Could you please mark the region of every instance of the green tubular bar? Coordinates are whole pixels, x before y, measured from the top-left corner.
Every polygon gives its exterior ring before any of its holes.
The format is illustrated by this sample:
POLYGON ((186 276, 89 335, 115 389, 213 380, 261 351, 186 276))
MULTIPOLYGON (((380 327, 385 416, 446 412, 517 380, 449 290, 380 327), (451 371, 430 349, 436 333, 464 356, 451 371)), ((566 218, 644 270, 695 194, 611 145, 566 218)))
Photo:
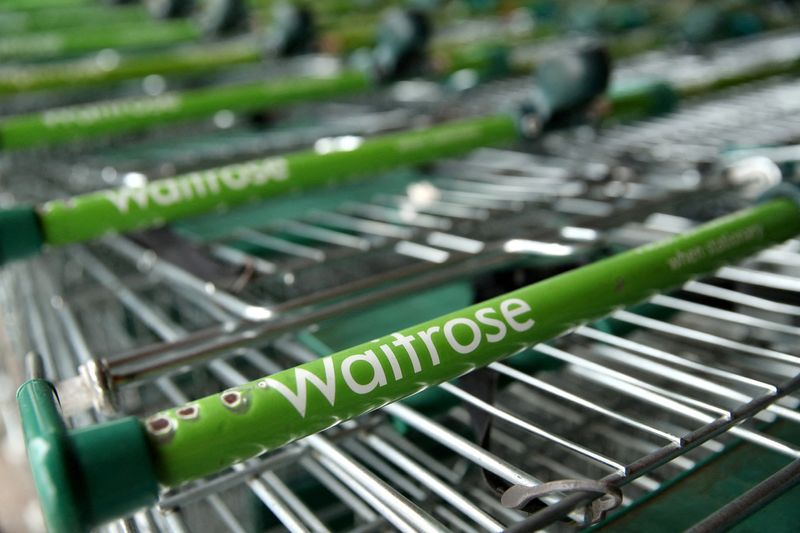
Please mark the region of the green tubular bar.
POLYGON ((368 412, 517 353, 520 349, 547 341, 575 327, 678 286, 687 280, 800 234, 800 207, 793 198, 776 197, 752 208, 715 220, 680 236, 632 250, 340 352, 153 415, 143 422, 128 418, 79 430, 66 430, 57 410, 51 384, 38 378, 23 384, 18 393, 28 451, 47 519, 54 531, 83 530, 116 516, 122 516, 156 500, 156 482, 172 487, 211 473, 368 412))
MULTIPOLYGON (((190 45, 175 49, 121 56, 115 65, 104 65, 94 57, 41 65, 29 65, 11 66, 0 68, 0 95, 8 95, 38 90, 82 87, 107 84, 154 74, 165 75, 185 75, 195 73, 208 73, 242 64, 255 63, 265 58, 265 50, 258 39, 250 37, 234 40, 190 45)), ((370 27, 324 32, 319 39, 335 40, 343 53, 359 47, 371 45, 375 35, 370 27)))
POLYGON ((500 115, 456 122, 420 130, 387 135, 367 140, 353 150, 321 154, 311 150, 152 182, 140 190, 121 189, 78 196, 66 201, 52 201, 40 207, 39 216, 45 242, 58 245, 92 239, 111 231, 125 231, 155 225, 256 199, 265 198, 341 181, 355 176, 402 166, 418 164, 461 153, 477 147, 506 142, 517 135, 517 124, 512 116, 500 115))
POLYGON ((8 118, 0 124, 0 141, 5 149, 17 149, 46 144, 55 144, 69 140, 136 131, 155 125, 208 116, 221 109, 237 112, 274 107, 302 102, 308 102, 365 90, 372 85, 368 75, 355 71, 346 71, 332 77, 290 79, 273 82, 260 82, 191 91, 166 93, 160 96, 110 101, 78 106, 52 109, 34 114, 8 118))
POLYGON ((120 189, 98 192, 46 203, 38 207, 20 207, 0 213, 0 257, 3 262, 35 254, 45 245, 60 245, 93 239, 107 233, 124 231, 156 225, 257 199, 262 199, 348 179, 353 177, 394 167, 422 163, 446 156, 459 154, 474 148, 508 141, 517 135, 516 122, 512 116, 499 116, 462 121, 420 130, 381 136, 367 140, 351 151, 322 154, 306 151, 155 181, 139 189, 120 189))
MULTIPOLYGON (((117 64, 112 66, 100 64, 93 58, 84 58, 47 64, 31 64, 10 66, 0 69, 0 95, 55 88, 72 88, 107 83, 153 74, 167 75, 211 71, 239 64, 256 62, 263 58, 267 52, 260 38, 249 38, 236 41, 200 44, 177 50, 163 50, 156 52, 121 56, 117 64)), ((350 16, 324 19, 316 23, 318 35, 308 34, 305 38, 314 39, 321 48, 332 53, 342 54, 375 44, 376 36, 374 29, 380 18, 375 13, 368 11, 350 16)), ((54 50, 60 45, 52 32, 29 36, 11 35, 5 43, 0 37, 0 59, 4 47, 15 50, 32 41, 44 50, 48 45, 54 50)), ((7 25, 19 26, 26 14, 4 14, 0 11, 0 30, 7 25)), ((280 33, 286 27, 277 27, 267 33, 268 40, 275 32, 280 33)), ((89 28, 90 35, 83 39, 92 39, 101 34, 89 28)), ((287 24, 284 19, 276 19, 273 13, 272 24, 287 24)), ((318 13, 322 6, 315 6, 318 13)), ((39 53, 34 50, 25 53, 39 53)))
POLYGON ((136 5, 111 7, 107 6, 78 5, 65 7, 57 10, 33 10, 13 12, 0 11, 0 29, 3 35, 18 34, 28 32, 56 30, 73 27, 83 27, 90 31, 92 26, 126 22, 127 23, 135 22, 142 24, 147 23, 147 14, 143 7, 136 5))
POLYGON ((62 88, 75 88, 107 83, 147 76, 151 74, 172 75, 208 72, 220 68, 259 61, 264 53, 253 39, 193 45, 174 50, 165 50, 158 53, 131 55, 122 55, 116 66, 104 65, 94 57, 64 62, 41 65, 11 66, 0 68, 0 95, 15 94, 38 90, 62 88))
MULTIPOLYGON (((179 92, 173 92, 158 96, 116 100, 52 109, 35 113, 9 117, 0 122, 0 145, 7 150, 21 149, 106 135, 114 135, 141 130, 156 125, 208 116, 221 109, 239 112, 250 111, 362 92, 377 83, 368 67, 365 72, 346 70, 330 77, 292 79, 258 82, 179 92)), ((251 59, 253 51, 247 43, 221 48, 218 54, 205 55, 200 47, 189 53, 175 53, 156 60, 151 57, 134 60, 120 72, 103 74, 102 78, 119 74, 126 77, 133 70, 142 73, 149 67, 179 71, 202 70, 221 61, 245 62, 251 59)), ((402 55, 405 46, 420 46, 424 39, 417 36, 400 36, 394 39, 384 31, 377 46, 393 55, 402 55)), ((5 82, 0 79, 0 88, 30 84, 45 85, 56 80, 52 77, 43 79, 28 78, 11 68, 5 82)), ((495 55, 485 54, 479 56, 484 66, 494 63, 495 55)), ((97 67, 91 65, 87 73, 88 79, 96 79, 97 67)), ((72 78, 76 76, 75 72, 60 72, 72 78)))
MULTIPOLYGON (((163 50, 121 55, 115 65, 102 64, 95 57, 74 59, 52 63, 16 65, 0 68, 0 95, 13 94, 46 89, 73 88, 111 83, 153 74, 168 75, 182 75, 200 72, 211 72, 240 64, 254 63, 271 56, 295 55, 299 50, 272 49, 267 44, 275 45, 275 39, 288 38, 299 48, 307 48, 315 44, 332 53, 345 54, 360 48, 374 46, 376 39, 375 27, 380 18, 375 13, 367 12, 315 23, 317 30, 300 25, 291 26, 292 22, 300 24, 296 19, 286 20, 287 16, 276 12, 266 18, 271 24, 265 31, 266 45, 260 36, 250 36, 235 40, 187 45, 174 50, 163 50)), ((0 12, 0 30, 3 26, 3 16, 0 12)))
MULTIPOLYGON (((38 213, 33 217, 24 215, 26 208, 20 207, 0 215, 0 263, 32 254, 46 244, 60 245, 93 239, 107 233, 160 225, 178 219, 213 211, 225 207, 336 182, 373 172, 428 162, 440 158, 460 154, 479 147, 504 143, 518 137, 520 120, 537 125, 534 135, 540 132, 554 112, 579 111, 606 89, 609 72, 608 56, 602 48, 594 47, 582 52, 577 61, 556 60, 541 66, 531 90, 536 105, 510 113, 456 121, 421 129, 379 136, 365 141, 349 150, 321 154, 312 150, 222 167, 152 182, 142 188, 101 191, 27 208, 38 213)), ((366 81, 357 73, 352 82, 356 84, 366 81)))
POLYGON ((11 11, 21 11, 45 9, 57 9, 66 7, 81 6, 96 4, 96 0, 4 0, 1 8, 2 12, 11 11))
POLYGON ((678 285, 696 275, 712 271, 724 263, 795 236, 800 232, 800 207, 790 199, 778 199, 712 222, 680 237, 623 253, 473 306, 332 355, 159 414, 148 419, 147 426, 154 447, 159 478, 165 485, 176 485, 321 430, 513 354, 525 347, 549 340, 574 327, 678 285))
MULTIPOLYGON (((170 93, 158 96, 123 99, 51 109, 46 111, 8 117, 0 122, 0 149, 15 150, 63 143, 105 135, 118 135, 172 122, 201 118, 221 109, 245 112, 362 91, 374 85, 369 76, 352 71, 345 71, 333 77, 259 82, 231 86, 170 93)), ((194 46, 156 56, 146 55, 124 59, 113 69, 104 69, 94 61, 31 68, 7 67, 0 70, 0 94, 68 85, 78 86, 109 82, 154 73, 190 73, 255 61, 261 54, 252 41, 244 41, 194 46)), ((615 119, 626 120, 672 110, 681 98, 695 96, 775 75, 797 73, 800 69, 800 60, 770 64, 720 79, 680 88, 674 87, 664 80, 647 80, 631 85, 614 87, 611 96, 615 119)), ((490 77, 525 74, 535 68, 535 62, 512 63, 514 45, 502 45, 492 40, 461 47, 442 46, 432 53, 440 76, 466 68, 475 69, 490 77)), ((612 57, 623 57, 650 48, 652 43, 636 38, 628 45, 620 46, 621 40, 611 47, 612 57)))
MULTIPOLYGON (((99 64, 94 57, 41 65, 23 65, 0 68, 0 95, 20 93, 37 90, 79 87, 111 83, 122 80, 140 77, 151 74, 176 75, 211 71, 240 64, 257 62, 264 57, 263 46, 255 39, 249 38, 237 41, 202 44, 187 46, 177 50, 164 50, 157 53, 122 55, 117 64, 112 66, 99 64)), ((472 44, 466 46, 438 45, 439 52, 434 51, 434 61, 446 64, 449 71, 467 68, 502 70, 503 74, 507 73, 504 57, 509 51, 509 39, 496 39, 496 43, 472 44)), ((357 49, 374 45, 376 17, 370 12, 353 22, 353 15, 333 23, 320 23, 321 31, 318 41, 323 48, 332 49, 337 53, 351 52, 357 49)), ((535 35, 510 39, 522 44, 544 35, 539 30, 535 35)), ((524 72, 531 71, 531 66, 525 64, 524 72)), ((3 28, 3 15, 0 13, 0 28, 3 28)))
POLYGON ((89 31, 83 28, 71 29, 60 31, 50 31, 0 37, 0 60, 44 58, 75 54, 108 48, 146 48, 180 43, 200 38, 200 32, 191 21, 169 21, 165 22, 151 22, 147 24, 135 23, 121 23, 89 31))
MULTIPOLYGON (((422 22, 415 27, 415 31, 406 31, 407 25, 397 23, 417 20, 411 12, 394 11, 387 14, 387 26, 379 35, 374 53, 376 57, 390 59, 397 64, 372 64, 365 67, 363 72, 356 70, 344 70, 332 76, 255 82, 181 92, 173 92, 153 97, 113 100, 83 105, 51 109, 42 112, 6 118, 0 125, 0 142, 5 149, 16 149, 106 135, 137 131, 157 125, 211 115, 221 109, 239 112, 250 111, 362 92, 380 81, 400 75, 401 67, 407 56, 412 56, 427 43, 427 32, 422 29, 422 22)), ((190 57, 180 55, 167 58, 170 68, 198 68, 196 52, 190 57)), ((250 52, 245 50, 233 48, 233 60, 247 59, 250 52)), ((204 67, 221 59, 212 55, 198 62, 204 67)))
POLYGON ((786 62, 766 64, 747 71, 736 73, 723 77, 680 87, 676 87, 663 80, 655 79, 642 80, 612 87, 609 98, 615 120, 629 120, 667 112, 675 108, 681 100, 704 95, 735 86, 780 75, 795 75, 800 72, 800 58, 786 62))

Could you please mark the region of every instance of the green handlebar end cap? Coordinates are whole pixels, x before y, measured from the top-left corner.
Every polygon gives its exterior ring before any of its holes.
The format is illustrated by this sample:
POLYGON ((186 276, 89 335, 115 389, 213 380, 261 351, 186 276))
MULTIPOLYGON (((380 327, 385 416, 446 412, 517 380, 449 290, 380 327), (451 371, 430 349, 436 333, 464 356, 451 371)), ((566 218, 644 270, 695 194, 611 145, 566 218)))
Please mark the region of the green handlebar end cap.
POLYGON ((144 429, 136 418, 129 417, 76 430, 67 430, 58 408, 55 391, 51 383, 42 379, 32 379, 23 384, 17 391, 17 400, 22 420, 30 466, 48 529, 52 533, 85 531, 116 518, 123 517, 142 507, 155 503, 159 494, 153 462, 144 429))
POLYGON ((43 246, 44 240, 37 213, 31 206, 25 206, 6 209, 0 209, 0 265, 38 253, 43 246))

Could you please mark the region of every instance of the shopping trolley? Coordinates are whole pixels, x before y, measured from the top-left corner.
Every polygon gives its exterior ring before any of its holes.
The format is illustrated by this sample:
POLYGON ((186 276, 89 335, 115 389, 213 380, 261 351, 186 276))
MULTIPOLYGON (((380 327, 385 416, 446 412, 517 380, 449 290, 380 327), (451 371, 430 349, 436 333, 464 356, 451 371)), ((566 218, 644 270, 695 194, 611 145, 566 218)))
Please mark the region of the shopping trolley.
MULTIPOLYGON (((538 145, 479 150, 461 159, 441 159, 422 169, 390 172, 374 180, 257 206, 180 223, 171 230, 110 237, 89 245, 48 251, 46 256, 4 269, 4 302, 21 310, 14 354, 30 351, 28 373, 56 384, 63 414, 76 429, 64 431, 48 382, 32 381, 19 393, 26 420, 56 425, 28 430, 66 437, 81 458, 80 504, 59 510, 55 524, 102 522, 153 492, 145 467, 149 453, 126 419, 116 423, 122 437, 92 444, 92 428, 109 428, 120 413, 140 415, 149 431, 148 445, 170 449, 214 408, 229 417, 250 416, 253 399, 243 383, 327 355, 377 338, 376 351, 390 344, 383 335, 453 312, 479 301, 563 272, 579 277, 583 267, 619 251, 692 231, 696 224, 752 205, 758 195, 793 175, 791 149, 782 161, 766 145, 790 144, 797 138, 797 84, 790 79, 773 79, 738 88, 686 107, 683 112, 598 133, 584 126, 545 136, 538 145), (120 448, 130 460, 124 464, 104 462, 120 448)), ((761 494, 775 494, 791 482, 794 464, 726 508, 733 494, 707 481, 724 474, 747 487, 796 458, 793 432, 797 360, 793 353, 797 252, 794 240, 759 253, 736 266, 717 270, 701 249, 733 257, 794 236, 797 209, 785 200, 770 200, 706 233, 703 247, 674 245, 673 269, 713 275, 688 281, 678 292, 651 293, 648 269, 595 280, 610 283, 609 293, 649 296, 648 305, 576 317, 571 332, 455 382, 449 382, 335 427, 160 494, 158 505, 117 523, 130 530, 279 529, 324 531, 336 529, 467 530, 560 527, 559 519, 588 525, 616 512, 599 527, 682 527, 721 509, 704 528, 743 518, 761 494), (659 516, 680 501, 683 516, 659 516), (690 497, 699 484, 706 498, 690 497)), ((197 449, 213 458, 226 448, 183 440, 168 464, 197 449)), ((572 298, 580 308, 613 305, 589 292, 572 298)), ((498 97, 497 85, 473 93, 476 108, 498 97)), ((525 327, 529 318, 518 304, 504 328, 525 327)), ((314 409, 327 406, 322 388, 307 381, 314 409)), ((361 372, 355 385, 375 379, 361 372)), ((403 362, 402 373, 413 376, 414 369, 403 362)), ((781 512, 768 513, 774 528, 781 512)))
MULTIPOLYGON (((630 311, 617 311, 612 321, 584 327, 553 345, 537 345, 537 352, 568 364, 533 376, 499 363, 491 367, 513 380, 491 404, 463 385, 443 384, 444 391, 503 420, 492 431, 488 450, 463 435, 471 417, 462 404, 434 417, 417 410, 400 403, 384 407, 385 414, 308 439, 253 463, 162 496, 164 514, 141 514, 127 523, 129 527, 195 528, 213 519, 227 525, 263 519, 237 510, 247 499, 232 488, 243 482, 287 527, 313 530, 334 527, 325 509, 311 504, 320 500, 303 492, 302 480, 315 477, 334 494, 331 506, 355 507, 364 526, 382 519, 397 527, 501 528, 526 516, 499 505, 495 493, 480 480, 480 466, 519 488, 556 480, 545 497, 575 487, 593 494, 610 494, 591 510, 598 518, 605 504, 612 508, 620 498, 608 485, 561 481, 601 476, 610 471, 632 482, 628 499, 649 492, 680 471, 690 470, 710 453, 733 445, 736 438, 790 458, 796 453, 788 443, 747 427, 719 437, 718 430, 751 415, 777 398, 771 384, 791 374, 791 355, 760 339, 793 331, 791 324, 764 318, 764 312, 793 309, 773 292, 790 284, 791 277, 774 271, 789 267, 792 244, 758 256, 755 265, 719 270, 720 280, 693 281, 684 288, 686 294, 654 297, 651 304, 674 312, 660 319, 630 311), (720 356, 731 350, 774 361, 765 368, 720 356), (760 341, 749 345, 739 326, 753 328, 756 323, 760 341), (653 466, 679 452, 681 458, 652 473, 653 466), (752 284, 749 291, 730 290, 730 282, 752 284), (715 438, 705 447, 680 453, 710 436, 715 438), (625 326, 635 326, 635 337, 624 333, 625 326), (580 444, 598 432, 590 447, 580 444), (759 292, 767 289, 774 301, 759 292)), ((156 405, 179 403, 218 387, 227 390, 248 377, 280 368, 279 360, 288 365, 375 335, 375 330, 356 327, 368 318, 381 319, 373 310, 327 326, 317 315, 301 317, 319 325, 295 337, 280 337, 267 348, 269 357, 247 348, 230 361, 217 360, 188 377, 161 372, 174 364, 185 365, 187 360, 175 360, 170 348, 180 353, 184 338, 209 341, 208 356, 231 324, 233 310, 252 314, 253 304, 214 289, 133 242, 114 238, 93 249, 67 252, 60 267, 51 258, 22 284, 26 302, 45 301, 32 323, 57 332, 33 337, 47 376, 72 373, 75 364, 53 355, 56 347, 73 352, 76 362, 91 352, 127 352, 128 371, 113 378, 152 385, 121 393, 131 412, 147 412, 148 395, 156 405), (175 340, 162 351, 147 344, 158 339, 175 340), (91 320, 99 308, 104 321, 91 320), (99 339, 82 333, 91 327, 99 339)), ((424 229, 433 220, 416 212, 404 222, 358 217, 346 211, 341 220, 361 221, 361 239, 374 238, 373 231, 418 229, 435 236, 422 241, 398 240, 387 259, 377 247, 375 262, 418 260, 406 267, 417 274, 403 286, 382 293, 386 299, 426 285, 421 266, 447 264, 449 257, 471 246, 474 251, 484 242, 424 229), (461 248, 449 253, 446 244, 461 248)), ((557 258, 598 232, 611 213, 598 201, 596 216, 568 218, 578 204, 584 214, 592 200, 566 196, 560 204, 563 229, 540 230, 538 239, 511 244, 557 258)), ((463 163, 465 176, 509 173, 518 189, 491 183, 488 199, 520 216, 520 165, 508 170, 515 157, 530 169, 530 153, 478 153, 463 163)), ((385 310, 392 329, 450 309, 457 300, 441 292, 460 289, 444 285, 433 275, 439 294, 414 307, 413 296, 385 310)), ((664 213, 639 226, 623 226, 616 241, 628 246, 689 228, 692 220, 664 213)), ((406 192, 440 190, 455 195, 430 207, 459 206, 465 214, 477 207, 453 198, 470 198, 468 188, 482 181, 468 178, 452 193, 440 179, 405 186, 406 192)), ((283 239, 287 263, 326 264, 336 254, 283 239)), ((267 264, 257 255, 252 264, 279 274, 283 284, 309 290, 301 268, 267 264)), ((313 296, 346 294, 375 280, 361 276, 349 288, 333 277, 332 288, 316 290, 313 296)), ((316 238, 340 238, 352 246, 368 247, 348 234, 317 226, 316 238)), ((543 159, 541 168, 564 181, 570 167, 543 159)), ((792 403, 769 408, 781 419, 793 419, 792 403)), ((696 194, 699 182, 688 175, 683 187, 696 194)), ((474 289, 461 286, 463 304, 471 302, 474 289)), ((274 248, 282 239, 267 233, 264 241, 274 248)), ((358 299, 351 296, 338 308, 349 309, 358 299)), ((637 191, 656 187, 663 174, 637 191)), ((159 417, 149 419, 155 431, 160 429, 159 417)), ((315 228, 303 219, 296 228, 315 228)), ((356 258, 364 267, 370 253, 356 258)), ((646 201, 642 213, 654 208, 646 201)))

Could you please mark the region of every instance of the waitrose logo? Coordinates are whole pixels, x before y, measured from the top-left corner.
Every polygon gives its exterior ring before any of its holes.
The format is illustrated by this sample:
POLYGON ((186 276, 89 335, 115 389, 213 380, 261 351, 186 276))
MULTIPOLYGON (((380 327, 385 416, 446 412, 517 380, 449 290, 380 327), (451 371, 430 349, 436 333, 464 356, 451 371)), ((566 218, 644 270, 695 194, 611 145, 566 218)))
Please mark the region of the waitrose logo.
POLYGON ((308 391, 312 387, 319 391, 331 406, 335 406, 342 389, 358 395, 380 394, 378 390, 392 382, 407 381, 418 388, 426 384, 425 369, 445 364, 454 357, 465 358, 505 339, 510 331, 523 332, 532 328, 536 322, 529 315, 531 308, 527 302, 517 298, 508 298, 493 306, 480 307, 470 316, 452 318, 440 325, 431 325, 412 333, 396 333, 364 345, 369 347, 358 353, 339 358, 332 355, 310 365, 322 366, 324 375, 310 371, 306 365, 286 371, 287 380, 264 378, 257 383, 258 387, 276 391, 291 404, 301 417, 305 417, 308 409, 308 391), (294 391, 284 383, 294 381, 294 391))
POLYGON ((112 101, 104 103, 69 107, 44 111, 41 116, 41 122, 48 128, 79 126, 89 126, 107 121, 123 118, 137 118, 155 116, 174 111, 180 108, 182 104, 182 98, 177 94, 166 94, 161 96, 138 99, 112 101))
POLYGON ((218 196, 223 200, 226 192, 241 191, 250 187, 260 186, 272 181, 286 181, 289 177, 289 170, 287 160, 283 158, 271 158, 257 161, 232 165, 215 169, 188 174, 183 176, 155 181, 145 186, 105 191, 104 196, 120 213, 129 213, 133 206, 144 210, 154 206, 166 207, 199 198, 218 196))

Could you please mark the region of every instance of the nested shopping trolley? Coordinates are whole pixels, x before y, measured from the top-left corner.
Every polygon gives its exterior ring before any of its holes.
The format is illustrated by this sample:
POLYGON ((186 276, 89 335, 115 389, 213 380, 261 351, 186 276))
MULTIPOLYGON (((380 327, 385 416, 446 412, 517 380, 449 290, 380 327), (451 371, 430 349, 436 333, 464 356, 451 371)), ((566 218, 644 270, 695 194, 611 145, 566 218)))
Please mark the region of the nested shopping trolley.
MULTIPOLYGON (((781 528, 793 505, 778 498, 797 479, 797 305, 800 214, 792 182, 800 114, 800 83, 779 75, 760 80, 731 66, 723 46, 718 64, 708 59, 702 94, 674 114, 599 130, 575 124, 577 110, 594 114, 604 72, 596 51, 543 70, 538 85, 516 80, 477 87, 450 112, 467 118, 388 136, 333 135, 316 142, 313 150, 270 159, 267 167, 220 167, 214 172, 150 182, 143 197, 115 189, 48 204, 45 200, 99 188, 86 179, 15 184, 38 207, 8 210, 20 230, 3 256, 45 254, 4 267, 4 305, 16 310, 14 354, 27 353, 28 380, 18 395, 34 475, 51 528, 68 530, 104 525, 130 530, 404 530, 490 531, 582 527, 714 530, 747 518, 754 528, 781 528), (281 185, 284 168, 313 177, 369 177, 219 213, 188 219, 169 209, 168 194, 241 185, 231 174, 256 168, 252 179, 281 185), (98 209, 100 195, 143 217, 131 222, 98 209), (491 102, 527 102, 509 114, 487 114, 491 102), (719 91, 734 78, 747 83, 719 91), (170 229, 148 227, 171 218, 170 229)), ((649 68, 669 74, 673 97, 700 85, 686 68, 645 65, 621 72, 623 77, 649 68)), ((769 73, 794 61, 759 42, 748 42, 769 73)), ((617 104, 638 101, 622 90, 617 104)), ((425 117, 430 111, 423 105, 408 116, 425 117)))

